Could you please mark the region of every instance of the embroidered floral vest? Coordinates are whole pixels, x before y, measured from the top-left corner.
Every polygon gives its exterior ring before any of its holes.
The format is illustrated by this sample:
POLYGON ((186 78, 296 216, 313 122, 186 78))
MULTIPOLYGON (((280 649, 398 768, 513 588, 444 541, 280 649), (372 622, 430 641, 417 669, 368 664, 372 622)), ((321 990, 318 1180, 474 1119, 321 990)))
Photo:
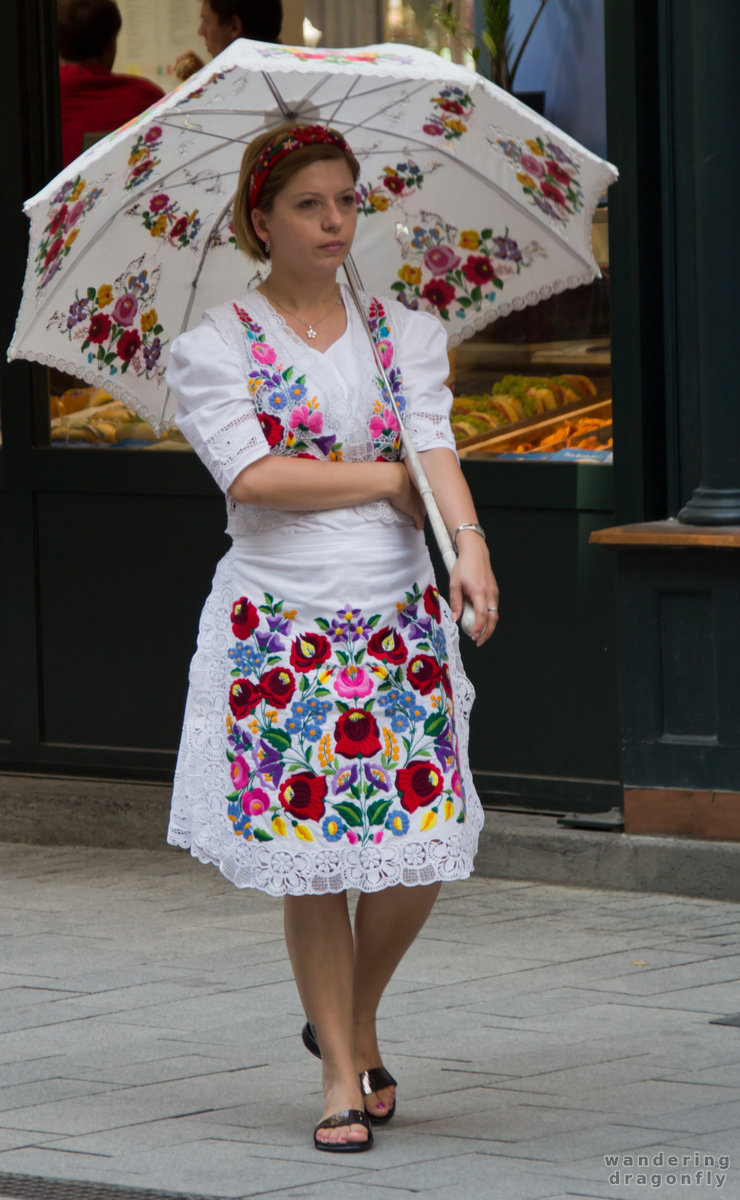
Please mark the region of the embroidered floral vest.
MULTIPOLYGON (((233 310, 248 341, 249 356, 253 364, 248 376, 248 387, 263 433, 273 454, 339 461, 343 458, 343 444, 340 432, 329 427, 320 396, 310 395, 305 374, 297 374, 295 367, 270 344, 262 327, 244 307, 234 301, 233 310)), ((379 374, 376 378, 378 393, 368 424, 368 444, 372 446, 374 460, 398 460, 400 449, 400 428, 384 384, 379 374)), ((395 361, 395 351, 391 338, 391 325, 385 306, 380 300, 372 299, 369 306, 368 318, 373 337, 399 410, 403 414, 405 407, 401 369, 395 361)))

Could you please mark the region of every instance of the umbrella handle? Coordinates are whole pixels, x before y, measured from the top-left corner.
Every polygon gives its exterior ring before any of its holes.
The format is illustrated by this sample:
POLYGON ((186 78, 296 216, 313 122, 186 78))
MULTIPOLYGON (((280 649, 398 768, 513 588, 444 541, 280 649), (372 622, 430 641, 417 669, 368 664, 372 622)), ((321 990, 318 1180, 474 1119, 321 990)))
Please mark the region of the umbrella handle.
MULTIPOLYGON (((451 573, 457 560, 457 555, 417 452, 410 435, 404 427, 402 417, 379 354, 366 314, 359 297, 358 288, 361 284, 356 265, 350 254, 344 264, 345 275, 356 307, 371 344, 376 364, 386 389, 389 400, 399 425, 402 443, 406 452, 412 476, 425 506, 431 526, 447 571, 451 573)), ((471 637, 475 621, 475 612, 472 604, 466 599, 463 604, 463 609, 460 621, 463 631, 471 637)))
MULTIPOLYGON (((448 531, 437 504, 430 484, 410 435, 401 425, 401 438, 409 463, 413 477, 426 509, 430 523, 447 571, 451 573, 458 559, 448 531)), ((465 598, 460 622, 462 630, 471 637, 475 621, 475 611, 470 601, 465 598)))

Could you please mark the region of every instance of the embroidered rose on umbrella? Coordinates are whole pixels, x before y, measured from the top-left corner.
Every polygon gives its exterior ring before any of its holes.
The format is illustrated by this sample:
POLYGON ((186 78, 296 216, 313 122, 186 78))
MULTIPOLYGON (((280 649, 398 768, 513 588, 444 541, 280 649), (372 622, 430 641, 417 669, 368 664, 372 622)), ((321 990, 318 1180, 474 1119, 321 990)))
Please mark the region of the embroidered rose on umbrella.
POLYGON ((40 276, 38 291, 39 293, 62 268, 63 264, 79 234, 82 223, 103 193, 103 188, 94 187, 86 191, 86 180, 79 175, 73 179, 65 182, 51 202, 47 222, 34 261, 36 275, 40 276))
POLYGON ((511 139, 499 138, 495 144, 515 169, 517 181, 521 184, 523 192, 542 212, 562 224, 566 224, 571 216, 581 213, 584 203, 584 196, 578 177, 581 166, 553 141, 538 137, 529 139, 521 144, 511 139))
POLYGON ((151 273, 141 267, 143 258, 133 263, 112 285, 106 283, 88 288, 86 295, 81 297, 78 290, 66 314, 55 314, 53 319, 72 342, 80 342, 80 352, 86 355, 88 364, 111 376, 126 374, 130 369, 139 376, 159 380, 163 373, 159 361, 166 342, 161 336, 164 331, 154 304, 159 274, 158 270, 151 273))

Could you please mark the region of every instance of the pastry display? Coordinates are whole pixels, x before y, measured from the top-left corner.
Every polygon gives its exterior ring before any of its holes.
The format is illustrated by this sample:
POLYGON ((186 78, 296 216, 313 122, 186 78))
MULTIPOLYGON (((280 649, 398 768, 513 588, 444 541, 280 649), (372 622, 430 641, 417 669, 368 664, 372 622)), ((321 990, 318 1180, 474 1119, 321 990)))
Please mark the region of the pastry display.
POLYGON ((167 444, 169 448, 188 448, 186 441, 175 427, 158 436, 150 425, 133 410, 101 389, 89 387, 69 389, 62 394, 50 396, 50 431, 52 444, 69 443, 107 445, 135 442, 142 446, 167 444))
POLYGON ((591 379, 583 375, 568 374, 551 377, 508 375, 495 384, 488 394, 455 397, 451 413, 452 428, 458 444, 465 444, 469 439, 569 406, 592 400, 597 396, 597 388, 591 379))

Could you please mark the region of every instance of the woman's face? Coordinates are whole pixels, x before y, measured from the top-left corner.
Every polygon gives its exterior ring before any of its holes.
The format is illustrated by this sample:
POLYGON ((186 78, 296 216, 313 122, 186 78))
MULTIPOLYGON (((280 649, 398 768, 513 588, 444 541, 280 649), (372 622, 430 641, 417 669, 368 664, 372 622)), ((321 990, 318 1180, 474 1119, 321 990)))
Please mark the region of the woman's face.
POLYGON ((208 52, 213 56, 222 52, 240 34, 233 29, 234 21, 221 24, 218 17, 207 0, 202 0, 200 15, 201 21, 198 31, 198 35, 204 38, 208 52))
POLYGON ((288 266, 295 270, 336 271, 350 251, 357 223, 355 188, 350 168, 345 159, 328 159, 313 163, 299 170, 276 196, 269 214, 256 209, 252 215, 255 232, 271 244, 270 255, 274 268, 279 265, 288 266))

